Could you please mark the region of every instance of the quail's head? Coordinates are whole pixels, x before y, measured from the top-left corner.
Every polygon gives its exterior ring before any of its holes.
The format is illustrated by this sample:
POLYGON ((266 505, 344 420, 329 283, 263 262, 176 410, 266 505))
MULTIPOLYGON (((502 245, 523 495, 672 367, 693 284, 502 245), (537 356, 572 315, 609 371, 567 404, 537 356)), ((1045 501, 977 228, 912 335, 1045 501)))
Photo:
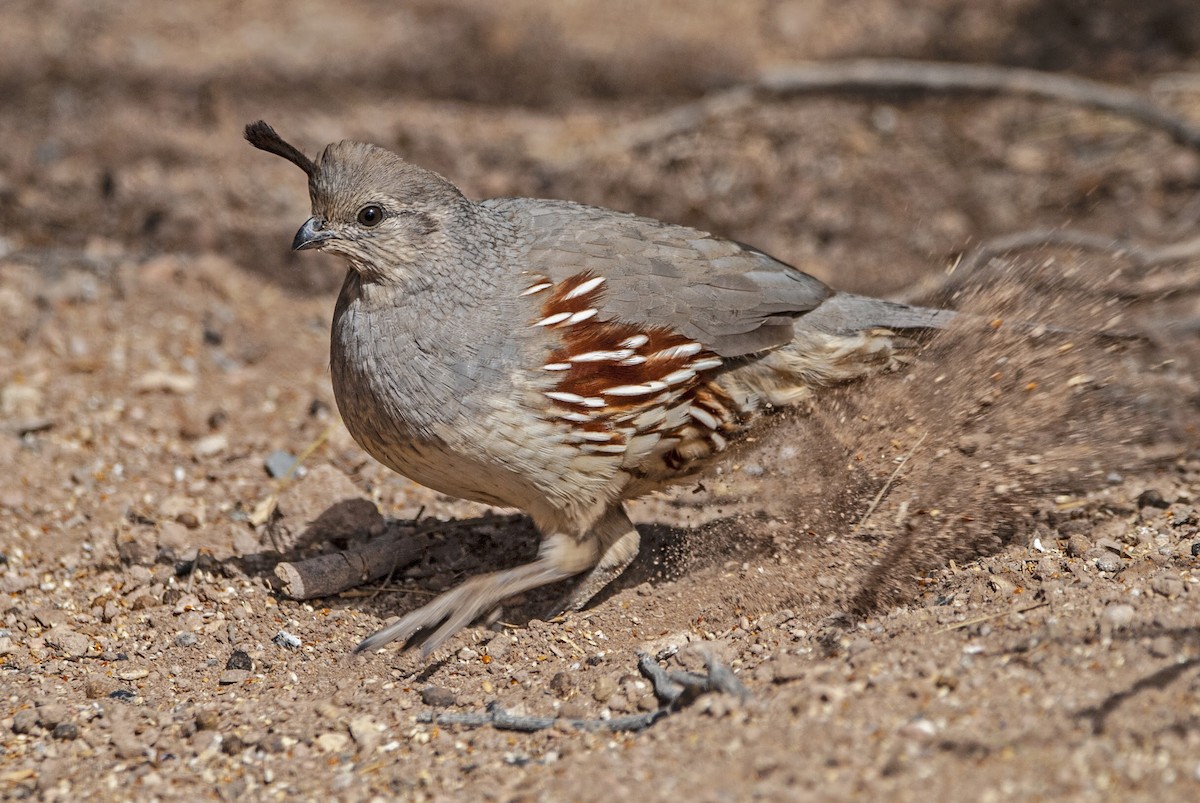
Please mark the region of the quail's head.
POLYGON ((298 230, 291 246, 296 250, 316 248, 344 257, 357 271, 381 280, 400 272, 446 240, 446 230, 463 204, 470 204, 454 185, 432 172, 408 163, 394 153, 373 145, 348 140, 327 145, 315 161, 281 138, 269 124, 259 121, 246 126, 245 137, 253 146, 287 159, 307 173, 313 214, 298 230))

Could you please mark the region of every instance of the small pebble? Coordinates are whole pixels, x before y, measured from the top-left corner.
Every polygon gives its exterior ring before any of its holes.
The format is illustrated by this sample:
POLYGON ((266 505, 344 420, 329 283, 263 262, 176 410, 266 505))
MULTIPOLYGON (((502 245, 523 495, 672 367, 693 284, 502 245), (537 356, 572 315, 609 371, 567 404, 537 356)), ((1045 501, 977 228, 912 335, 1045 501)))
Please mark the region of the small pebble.
POLYGON ((315 741, 318 748, 324 752, 329 753, 338 753, 343 751, 347 748, 350 738, 347 734, 338 732, 326 732, 318 736, 315 741))
POLYGON ((494 659, 502 659, 509 653, 513 644, 512 638, 508 634, 500 633, 495 636, 487 643, 486 648, 487 654, 494 659))
POLYGON ((863 637, 852 640, 847 646, 846 651, 848 657, 854 657, 870 649, 873 645, 870 639, 863 637))
POLYGON ((177 646, 184 647, 194 646, 197 642, 197 638, 195 634, 190 632, 181 632, 176 635, 174 641, 177 646))
POLYGON ((551 679, 549 685, 551 691, 561 699, 567 699, 574 691, 574 685, 569 674, 565 672, 557 672, 551 679))
POLYGON ((270 476, 277 479, 285 476, 292 470, 296 463, 296 457, 285 451, 281 450, 277 450, 268 456, 264 462, 264 466, 270 476))
POLYGON ((629 701, 622 693, 615 693, 604 702, 609 709, 618 712, 627 712, 631 710, 631 706, 629 701))
MULTIPOLYGON (((163 519, 181 524, 188 529, 195 529, 203 525, 206 520, 205 506, 202 500, 194 499, 179 495, 173 495, 165 498, 159 505, 159 516, 163 519)), ((160 530, 160 544, 164 540, 160 530)))
POLYGON ((272 754, 284 753, 294 741, 278 733, 268 734, 261 742, 259 746, 267 753, 272 754))
POLYGON ((226 755, 233 756, 239 754, 248 746, 241 736, 235 733, 224 735, 221 745, 221 751, 226 755))
POLYGON ((1068 540, 1066 551, 1069 556, 1075 558, 1083 557, 1092 547, 1091 540, 1080 534, 1072 534, 1068 540))
POLYGON ((1132 623, 1135 617, 1135 610, 1132 605, 1121 603, 1108 605, 1104 610, 1101 617, 1102 626, 1107 626, 1110 630, 1117 630, 1125 627, 1132 623))
POLYGON ((1166 597, 1171 598, 1177 597, 1183 594, 1185 590, 1185 586, 1183 581, 1178 574, 1172 571, 1162 571, 1151 580, 1151 588, 1156 592, 1166 597))
POLYGON ((130 760, 142 758, 146 752, 145 746, 136 737, 132 732, 123 731, 114 734, 112 743, 117 756, 122 759, 126 760, 130 760))
POLYGON ((807 673, 807 667, 806 662, 796 656, 786 655, 774 662, 773 679, 774 683, 786 683, 804 679, 807 673))
POLYGON ((251 671, 244 669, 227 669, 220 674, 217 681, 221 685, 233 685, 243 683, 249 676, 251 671))
POLYGON ((91 640, 86 636, 66 628, 57 626, 51 628, 45 635, 46 644, 64 655, 71 657, 80 657, 87 654, 92 644, 91 640))
POLYGON ((219 724, 219 717, 216 711, 211 709, 206 709, 198 712, 195 717, 195 723, 198 730, 215 730, 219 724))
POLYGON ((76 724, 69 722, 60 722, 52 729, 52 736, 57 739, 64 740, 73 740, 77 738, 79 734, 79 730, 76 724))
POLYGON ((615 680, 608 676, 602 676, 595 681, 592 694, 594 700, 601 703, 607 702, 617 691, 617 685, 615 680))
POLYGON ((207 457, 215 455, 225 450, 228 446, 228 440, 226 436, 222 434, 214 434, 199 439, 194 443, 193 448, 194 453, 199 457, 207 457))
POLYGON ((298 649, 302 644, 300 638, 281 629, 272 639, 273 643, 281 647, 289 649, 298 649))
POLYGON ((28 708, 16 712, 13 717, 13 722, 12 729, 14 733, 21 734, 31 734, 36 730, 38 723, 38 714, 36 710, 28 708))
POLYGON ((132 389, 142 393, 158 391, 181 395, 185 395, 192 392, 197 384, 197 379, 189 374, 171 372, 163 370, 152 370, 135 379, 132 384, 132 389))
POLYGON ((253 662, 249 655, 243 650, 234 650, 227 661, 225 669, 230 670, 243 670, 250 671, 253 667, 253 662))
POLYGON ((53 730, 59 724, 69 721, 70 715, 65 705, 54 703, 49 703, 37 709, 38 721, 41 726, 49 730, 53 730))
POLYGON ((444 687, 430 685, 423 688, 420 694, 422 702, 426 705, 434 707, 450 707, 456 705, 456 697, 453 691, 444 687))
POLYGON ((362 715, 351 720, 348 727, 351 736, 355 742, 366 753, 373 753, 381 741, 381 732, 374 718, 369 715, 362 715))
POLYGON ((1169 507, 1170 503, 1166 501, 1160 492, 1155 489, 1148 489, 1141 492, 1136 499, 1137 508, 1143 508, 1150 507, 1158 509, 1165 509, 1169 507))
POLYGON ((938 730, 935 724, 931 721, 923 717, 916 717, 900 728, 899 735, 904 738, 917 742, 927 742, 933 739, 937 734, 938 730))
POLYGON ((1153 656, 1159 658, 1165 658, 1169 657, 1175 653, 1175 645, 1173 640, 1169 636, 1161 635, 1152 640, 1148 647, 1148 652, 1153 656))
POLYGON ((588 710, 582 705, 575 702, 569 702, 563 704, 558 711, 559 718, 566 719, 586 719, 588 716, 588 710))

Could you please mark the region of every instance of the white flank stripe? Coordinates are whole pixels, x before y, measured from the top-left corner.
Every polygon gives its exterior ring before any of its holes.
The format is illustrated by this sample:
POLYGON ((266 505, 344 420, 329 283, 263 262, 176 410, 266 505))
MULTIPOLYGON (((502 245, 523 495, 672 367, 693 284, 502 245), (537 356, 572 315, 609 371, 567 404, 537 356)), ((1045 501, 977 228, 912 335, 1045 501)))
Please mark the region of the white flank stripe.
POLYGON ((543 366, 543 370, 550 371, 560 371, 569 370, 571 366, 569 363, 551 363, 543 366))
POLYGON ((644 345, 649 341, 649 337, 644 334, 638 334, 633 336, 632 336, 621 343, 622 346, 627 348, 634 349, 639 348, 644 345))
POLYGON ((690 405, 687 409, 688 416, 712 430, 716 430, 719 425, 718 420, 710 413, 702 408, 690 405))
POLYGON ((597 313, 597 309, 586 309, 570 315, 568 319, 566 319, 565 324, 569 326, 589 319, 595 316, 597 313))
POLYGON ((597 397, 583 397, 577 394, 559 391, 549 391, 544 394, 553 400, 571 404, 576 404, 593 408, 606 406, 604 400, 597 397))
POLYGON ((632 366, 642 364, 646 362, 647 358, 643 356, 634 354, 636 355, 631 356, 626 359, 622 360, 620 364, 626 366, 632 366))
POLYGON ((565 420, 577 423, 586 423, 592 420, 591 416, 583 413, 572 411, 571 412, 559 413, 559 417, 565 420))
POLYGON ((545 290, 553 286, 551 282, 543 282, 532 286, 520 293, 520 296, 529 296, 545 290))
POLYGON ((646 395, 659 392, 668 387, 666 383, 658 380, 654 380, 636 385, 626 385, 618 386, 601 391, 603 395, 624 396, 633 396, 646 395))
POLYGON ((589 293, 605 281, 605 277, 599 276, 584 282, 564 296, 564 300, 572 299, 589 293))
POLYGON ((691 380, 695 377, 695 371, 685 368, 673 372, 664 377, 662 381, 670 385, 677 384, 691 380))
POLYGON ((716 447, 717 451, 723 451, 727 445, 726 439, 716 432, 712 432, 710 435, 711 440, 716 447))
POLYGON ((701 351, 703 347, 700 343, 693 342, 670 347, 660 351, 653 355, 655 358, 670 359, 681 357, 689 357, 694 355, 701 351))
POLYGON ((571 312, 560 312, 545 318, 535 324, 535 326, 543 327, 559 323, 573 316, 571 312))
POLYGON ((578 437, 586 441, 597 442, 604 442, 612 439, 612 432, 584 430, 578 433, 578 437))
POLYGON ((723 365, 723 361, 719 358, 707 358, 709 359, 699 360, 688 365, 690 369, 697 372, 720 367, 723 365))
POLYGON ((664 421, 667 417, 668 412, 666 408, 659 406, 653 406, 646 411, 638 415, 632 422, 633 426, 639 431, 646 431, 656 426, 664 421))
POLYGON ((583 444, 580 448, 585 451, 593 453, 623 454, 627 447, 623 444, 583 444))
POLYGON ((549 391, 544 394, 550 399, 570 404, 583 404, 585 399, 581 396, 573 393, 557 391, 549 391))
POLYGON ((632 356, 633 352, 627 349, 612 351, 596 351, 584 353, 570 358, 571 362, 588 362, 611 361, 620 361, 632 356))

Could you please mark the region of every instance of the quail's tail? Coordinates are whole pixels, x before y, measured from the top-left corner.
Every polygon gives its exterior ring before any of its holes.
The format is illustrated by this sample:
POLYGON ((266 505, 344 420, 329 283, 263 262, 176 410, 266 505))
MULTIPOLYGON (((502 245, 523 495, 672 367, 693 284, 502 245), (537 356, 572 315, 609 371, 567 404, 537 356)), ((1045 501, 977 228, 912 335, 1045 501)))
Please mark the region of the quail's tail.
POLYGON ((874 328, 883 328, 902 331, 911 330, 945 329, 959 314, 952 311, 912 306, 848 293, 838 293, 798 320, 797 327, 804 327, 830 334, 850 334, 874 328))

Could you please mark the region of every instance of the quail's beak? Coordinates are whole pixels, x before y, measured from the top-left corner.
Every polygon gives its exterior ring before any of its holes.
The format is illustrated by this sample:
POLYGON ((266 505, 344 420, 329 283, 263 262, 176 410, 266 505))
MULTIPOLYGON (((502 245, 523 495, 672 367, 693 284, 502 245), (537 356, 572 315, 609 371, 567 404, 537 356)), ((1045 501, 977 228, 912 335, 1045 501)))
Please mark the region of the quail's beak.
POLYGON ((297 251, 305 249, 319 247, 333 235, 325 229, 325 220, 318 216, 312 216, 300 228, 293 239, 292 248, 297 251))

